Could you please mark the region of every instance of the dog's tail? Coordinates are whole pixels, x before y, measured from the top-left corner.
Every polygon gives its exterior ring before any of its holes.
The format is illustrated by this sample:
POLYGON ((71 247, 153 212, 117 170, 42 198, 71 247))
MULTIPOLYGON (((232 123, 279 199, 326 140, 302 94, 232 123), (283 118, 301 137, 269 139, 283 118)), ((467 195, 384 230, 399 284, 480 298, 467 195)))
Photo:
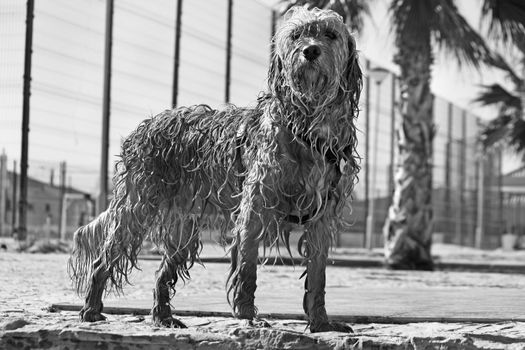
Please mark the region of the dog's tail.
POLYGON ((71 255, 68 262, 68 271, 69 275, 72 280, 77 293, 82 294, 85 292, 88 282, 93 270, 93 265, 95 261, 101 254, 105 240, 108 234, 108 226, 109 212, 106 210, 95 219, 86 225, 81 227, 74 233, 73 248, 71 255))

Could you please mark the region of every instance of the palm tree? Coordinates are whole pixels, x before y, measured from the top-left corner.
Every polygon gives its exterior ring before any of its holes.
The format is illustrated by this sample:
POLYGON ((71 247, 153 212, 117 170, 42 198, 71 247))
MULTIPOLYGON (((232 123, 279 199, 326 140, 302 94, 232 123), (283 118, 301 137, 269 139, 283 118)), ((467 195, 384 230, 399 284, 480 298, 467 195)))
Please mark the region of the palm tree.
POLYGON ((496 62, 497 58, 492 55, 484 40, 467 22, 461 15, 452 0, 392 0, 390 8, 397 50, 394 60, 401 69, 400 85, 401 97, 401 122, 397 129, 397 167, 395 171, 395 184, 393 198, 384 227, 385 243, 385 256, 388 267, 403 269, 433 269, 433 263, 430 251, 433 226, 432 195, 432 171, 433 141, 435 130, 433 119, 433 96, 430 91, 430 74, 433 61, 433 47, 444 50, 452 55, 461 64, 469 64, 479 68, 482 62, 496 62))
MULTIPOLYGON (((434 55, 433 48, 444 49, 455 57, 460 64, 465 63, 478 67, 484 61, 495 61, 484 41, 459 13, 453 0, 391 0, 389 10, 393 27, 397 51, 393 61, 400 66, 401 119, 397 129, 397 163, 394 176, 395 184, 393 197, 384 227, 385 243, 385 260, 388 267, 400 269, 433 269, 433 264, 430 252, 433 223, 432 200, 432 169, 433 141, 435 130, 433 119, 433 96, 430 90, 431 69, 434 55)), ((356 8, 355 4, 364 1, 321 1, 284 1, 280 2, 295 4, 308 4, 341 11, 344 18, 351 20, 357 12, 348 12, 346 8, 356 8)))

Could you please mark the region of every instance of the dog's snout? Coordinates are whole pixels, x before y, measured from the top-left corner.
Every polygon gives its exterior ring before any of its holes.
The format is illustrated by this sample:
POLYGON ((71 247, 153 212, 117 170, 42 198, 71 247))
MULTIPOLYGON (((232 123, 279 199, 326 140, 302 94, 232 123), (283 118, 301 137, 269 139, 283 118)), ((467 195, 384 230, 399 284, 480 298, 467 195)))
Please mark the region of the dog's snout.
POLYGON ((303 50, 303 54, 305 58, 309 61, 312 61, 319 57, 321 54, 321 50, 319 46, 314 44, 313 45, 309 45, 304 47, 303 50))

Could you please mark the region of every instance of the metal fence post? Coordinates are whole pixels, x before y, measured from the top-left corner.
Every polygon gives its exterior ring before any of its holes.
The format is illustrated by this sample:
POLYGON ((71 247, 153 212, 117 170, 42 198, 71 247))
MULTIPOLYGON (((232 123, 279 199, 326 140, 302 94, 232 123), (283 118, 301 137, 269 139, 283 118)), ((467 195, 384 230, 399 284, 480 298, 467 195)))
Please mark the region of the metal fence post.
POLYGON ((111 86, 111 72, 112 50, 113 15, 114 9, 114 0, 107 0, 106 5, 106 19, 105 42, 104 71, 103 102, 102 135, 101 160, 100 175, 100 192, 98 204, 98 213, 102 212, 107 209, 108 186, 108 164, 109 142, 111 86))
POLYGON ((475 247, 481 250, 484 231, 484 171, 484 161, 481 156, 478 166, 478 173, 479 171, 478 180, 478 192, 477 197, 478 195, 477 212, 477 223, 476 232, 475 247))
POLYGON ((172 88, 172 108, 175 108, 177 106, 178 90, 178 77, 180 61, 180 52, 181 30, 182 8, 183 0, 177 0, 176 12, 175 35, 174 63, 174 68, 172 88))
POLYGON ((19 219, 18 240, 25 240, 27 237, 27 218, 28 196, 27 190, 28 182, 28 176, 27 172, 28 168, 29 129, 30 111, 31 79, 31 70, 33 26, 34 12, 34 0, 27 0, 26 21, 25 46, 24 63, 23 103, 22 118, 22 134, 20 174, 20 191, 19 214, 19 219))
POLYGON ((391 76, 392 80, 391 89, 391 114, 390 137, 390 163, 388 183, 388 195, 392 196, 394 188, 394 169, 395 171, 394 163, 394 159, 395 153, 394 155, 395 143, 395 124, 397 103, 396 102, 396 84, 397 80, 396 76, 392 72, 391 76))
POLYGON ((13 160, 12 189, 12 208, 11 206, 12 212, 12 223, 11 221, 12 229, 12 234, 16 233, 17 223, 17 212, 16 208, 17 198, 18 177, 16 172, 17 170, 17 164, 16 159, 14 162, 13 160))
MULTIPOLYGON (((477 210, 476 221, 475 244, 475 248, 481 249, 483 244, 482 244, 484 233, 484 203, 485 199, 484 192, 485 175, 484 168, 485 167, 484 160, 485 160, 483 147, 481 143, 478 143, 477 148, 478 155, 477 184, 477 210)), ((480 123, 478 118, 478 120, 478 126, 480 123)))
POLYGON ((502 189, 503 185, 503 170, 502 166, 503 158, 503 149, 499 147, 497 155, 498 159, 497 186, 497 192, 498 192, 496 197, 498 202, 498 222, 497 224, 500 228, 501 226, 500 233, 501 234, 505 233, 505 222, 503 213, 504 209, 503 204, 503 193, 502 189))
POLYGON ((366 70, 367 74, 365 78, 365 143, 365 162, 364 166, 365 176, 364 180, 365 184, 364 216, 363 246, 366 248, 367 243, 366 234, 368 231, 368 224, 367 219, 369 215, 368 209, 369 205, 370 175, 369 172, 369 163, 367 160, 370 156, 369 151, 370 135, 369 137, 370 129, 370 79, 369 75, 370 67, 370 60, 366 60, 366 70))
POLYGON ((459 190, 459 205, 460 207, 458 212, 459 218, 459 226, 460 230, 459 235, 459 244, 463 246, 465 236, 464 231, 467 227, 465 217, 466 217, 465 202, 466 180, 466 148, 467 138, 466 129, 467 125, 466 120, 467 117, 465 109, 462 112, 462 138, 460 143, 461 149, 459 160, 460 177, 459 190))
POLYGON ((225 81, 225 98, 224 96, 225 103, 230 103, 230 96, 231 74, 231 58, 232 38, 233 4, 233 0, 228 0, 227 25, 226 51, 226 67, 225 76, 226 74, 225 81))
POLYGON ((64 213, 65 210, 64 205, 64 199, 66 192, 66 162, 60 162, 60 184, 59 207, 59 235, 60 239, 65 239, 65 232, 66 226, 65 228, 64 213))
POLYGON ((453 105, 448 101, 447 108, 447 139, 446 148, 445 171, 445 189, 444 198, 445 212, 445 216, 444 220, 446 220, 444 227, 445 227, 445 233, 452 231, 451 218, 451 191, 452 193, 451 184, 451 173, 452 141, 452 121, 453 105))
POLYGON ((0 155, 0 235, 1 237, 4 233, 6 225, 6 211, 7 189, 7 161, 8 159, 4 149, 2 152, 0 155))

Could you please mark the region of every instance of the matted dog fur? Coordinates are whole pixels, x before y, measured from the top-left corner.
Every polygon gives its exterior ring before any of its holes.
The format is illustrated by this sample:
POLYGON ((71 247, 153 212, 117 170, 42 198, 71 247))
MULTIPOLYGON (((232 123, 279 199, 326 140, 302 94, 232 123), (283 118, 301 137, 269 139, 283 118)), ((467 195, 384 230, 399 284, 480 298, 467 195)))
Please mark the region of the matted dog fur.
POLYGON ((222 232, 233 237, 231 248, 231 267, 227 284, 227 295, 235 317, 249 320, 252 325, 265 324, 258 317, 254 301, 259 244, 272 248, 280 242, 287 247, 291 224, 301 224, 305 229, 298 246, 306 264, 303 306, 312 331, 352 331, 347 325, 329 321, 325 309, 325 271, 328 252, 336 234, 345 224, 343 213, 347 208, 359 168, 355 122, 362 83, 355 42, 339 15, 331 11, 295 7, 287 13, 273 40, 274 48, 268 74, 268 90, 260 95, 256 108, 240 108, 229 106, 222 110, 215 110, 203 105, 168 110, 142 122, 124 141, 114 180, 114 196, 107 210, 76 232, 69 270, 78 292, 86 295, 85 304, 80 314, 83 321, 102 321, 102 295, 113 288, 119 293, 134 267, 144 239, 150 239, 163 250, 163 260, 157 273, 152 314, 155 323, 163 326, 186 327, 171 314, 170 302, 177 280, 190 278, 189 270, 198 257, 201 247, 199 232, 217 217, 223 218, 222 232))

